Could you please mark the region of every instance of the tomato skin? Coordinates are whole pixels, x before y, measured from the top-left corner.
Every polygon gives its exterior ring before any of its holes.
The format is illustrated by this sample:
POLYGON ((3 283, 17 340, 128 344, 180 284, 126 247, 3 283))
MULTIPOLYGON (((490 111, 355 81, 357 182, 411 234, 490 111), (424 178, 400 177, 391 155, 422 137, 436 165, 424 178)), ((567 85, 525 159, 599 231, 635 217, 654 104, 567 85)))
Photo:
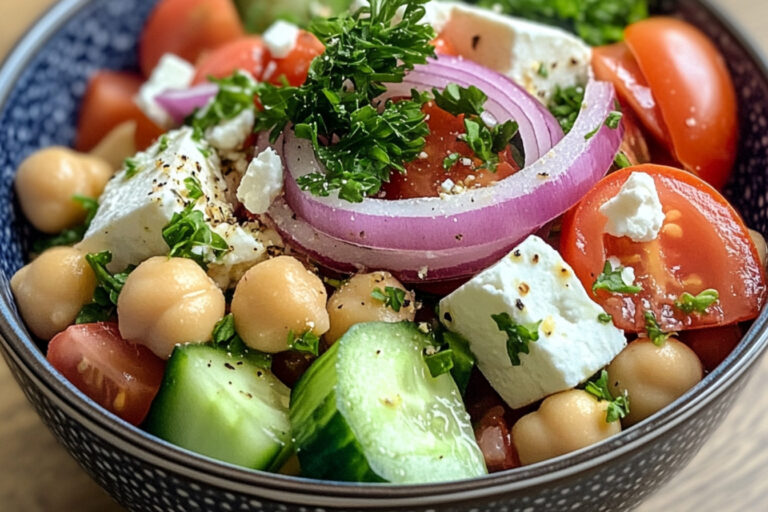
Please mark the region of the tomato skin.
POLYGON ((294 47, 288 55, 281 59, 272 59, 274 67, 269 64, 267 74, 270 76, 265 76, 266 80, 275 85, 282 85, 283 76, 291 86, 300 86, 306 81, 311 62, 325 51, 325 47, 322 42, 309 32, 302 30, 299 34, 298 38, 294 47))
POLYGON ((423 152, 427 158, 418 158, 406 165, 406 175, 395 171, 390 175, 390 182, 382 185, 383 198, 392 200, 440 196, 440 185, 449 178, 455 183, 463 182, 469 187, 487 186, 508 177, 519 170, 509 150, 501 154, 501 161, 495 173, 487 170, 472 170, 483 163, 474 154, 466 142, 457 139, 458 135, 466 133, 462 116, 454 116, 436 106, 432 101, 423 107, 423 112, 429 116, 427 123, 431 132, 426 138, 426 142, 423 152), (463 157, 447 172, 443 166, 445 158, 452 153, 459 153, 463 157), (466 158, 473 160, 468 167, 461 162, 466 158), (466 181, 471 176, 470 181, 466 181))
POLYGON ((614 294, 599 290, 595 298, 613 318, 619 328, 633 332, 645 331, 644 311, 651 310, 665 331, 677 331, 732 323, 755 318, 766 301, 765 273, 747 229, 738 214, 716 190, 694 175, 678 169, 648 164, 625 169, 604 178, 564 217, 561 241, 561 252, 591 295, 592 286, 609 256, 617 256, 624 266, 632 265, 644 290, 638 294, 614 294), (603 233, 607 218, 598 210, 606 201, 615 196, 632 172, 644 172, 653 177, 666 217, 660 235, 649 243, 636 243, 625 237, 618 238, 603 233), (673 305, 675 301, 685 290, 694 295, 708 288, 718 289, 720 300, 703 315, 686 315, 673 305))
POLYGON ((140 38, 139 54, 142 73, 148 78, 164 53, 172 53, 194 64, 203 52, 215 49, 223 44, 238 38, 244 34, 244 30, 233 2, 229 0, 161 0, 151 13, 140 38))
POLYGON ((72 325, 54 337, 48 345, 47 360, 77 388, 100 405, 133 425, 138 425, 143 421, 160 386, 166 364, 145 347, 129 343, 120 336, 117 324, 111 323, 72 325))
POLYGON ((203 54, 197 63, 195 76, 193 80, 193 85, 206 82, 209 77, 221 79, 230 76, 237 70, 243 70, 248 72, 257 80, 261 80, 270 58, 268 49, 261 38, 257 36, 247 36, 228 42, 214 50, 209 51, 203 54))
POLYGON ((728 325, 713 328, 687 331, 681 332, 679 336, 680 341, 686 343, 698 356, 707 372, 712 371, 724 361, 741 340, 742 336, 742 331, 739 325, 728 325))
POLYGON ((626 42, 649 85, 659 106, 670 135, 675 156, 685 168, 719 189, 725 185, 735 161, 738 136, 738 110, 735 90, 725 60, 708 37, 692 25, 678 19, 659 17, 638 22, 628 27, 625 34, 626 42))
POLYGON ((143 150, 150 146, 164 131, 147 117, 133 101, 142 83, 141 77, 131 73, 102 70, 91 76, 80 110, 75 146, 78 151, 87 152, 94 148, 106 134, 125 121, 136 121, 135 145, 137 150, 143 150))
POLYGON ((455 56, 459 56, 459 52, 455 47, 448 39, 441 36, 439 36, 433 40, 432 44, 435 48, 435 50, 438 55, 455 56))

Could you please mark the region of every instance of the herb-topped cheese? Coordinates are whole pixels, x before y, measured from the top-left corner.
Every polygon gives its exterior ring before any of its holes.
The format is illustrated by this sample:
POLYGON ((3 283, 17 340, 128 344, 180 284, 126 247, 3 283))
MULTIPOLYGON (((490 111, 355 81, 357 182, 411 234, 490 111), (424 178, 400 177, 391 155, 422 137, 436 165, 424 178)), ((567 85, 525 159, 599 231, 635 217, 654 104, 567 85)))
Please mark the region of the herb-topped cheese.
POLYGON ((478 275, 440 302, 440 319, 447 328, 466 338, 483 374, 511 408, 518 408, 534 402, 551 394, 571 388, 585 381, 612 360, 626 344, 623 332, 605 320, 605 313, 599 305, 592 301, 571 268, 552 247, 536 236, 530 236, 498 263, 478 275))

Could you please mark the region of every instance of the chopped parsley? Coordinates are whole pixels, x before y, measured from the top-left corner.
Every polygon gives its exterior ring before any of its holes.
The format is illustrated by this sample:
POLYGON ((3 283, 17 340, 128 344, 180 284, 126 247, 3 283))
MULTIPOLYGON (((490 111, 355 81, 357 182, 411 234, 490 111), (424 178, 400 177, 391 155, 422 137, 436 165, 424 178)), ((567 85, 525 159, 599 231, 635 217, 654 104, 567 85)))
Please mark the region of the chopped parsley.
POLYGON ((513 366, 521 366, 520 353, 529 354, 530 350, 529 343, 538 341, 539 337, 538 329, 542 321, 528 325, 517 324, 507 312, 491 315, 491 317, 496 323, 499 330, 505 332, 508 338, 507 343, 507 350, 510 361, 513 366))
POLYGON ((389 307, 396 312, 399 312, 403 306, 407 307, 406 291, 401 288, 386 286, 383 291, 378 287, 374 288, 371 294, 371 297, 385 304, 385 307, 389 307))
POLYGON ((308 330, 300 336, 295 336, 293 331, 289 331, 287 343, 290 349, 300 352, 308 353, 317 356, 319 353, 319 346, 320 338, 310 330, 308 330))
POLYGON ((618 111, 619 110, 615 110, 610 112, 606 118, 605 123, 606 126, 612 129, 618 129, 622 120, 623 116, 622 112, 618 111))
POLYGON ((233 313, 230 313, 221 319, 214 327, 212 334, 212 342, 216 346, 225 348, 231 354, 245 358, 256 365, 263 368, 270 369, 272 360, 270 355, 250 348, 246 345, 240 336, 236 332, 233 313))
POLYGON ((120 273, 112 274, 106 267, 112 260, 112 255, 110 251, 104 251, 97 253, 90 253, 85 256, 86 261, 92 269, 97 279, 97 284, 92 301, 84 306, 78 314, 75 323, 80 324, 107 321, 114 315, 119 295, 130 273, 134 267, 130 266, 120 273))
POLYGON ((613 322, 613 317, 609 314, 604 312, 599 314, 597 318, 599 322, 605 324, 609 324, 613 322))
POLYGON ((86 216, 82 224, 65 230, 58 234, 50 237, 46 237, 36 240, 32 248, 34 252, 39 254, 52 247, 72 245, 82 240, 92 221, 98 209, 99 204, 97 200, 89 197, 79 195, 75 195, 71 198, 80 204, 86 212, 86 216))
POLYGON ((596 135, 602 126, 602 125, 599 126, 585 135, 585 140, 589 140, 596 135))
POLYGON ((174 213, 168 225, 163 228, 162 233, 163 238, 170 249, 169 256, 188 258, 198 263, 203 269, 207 269, 208 263, 219 259, 229 252, 230 248, 226 241, 218 234, 214 232, 205 220, 202 211, 194 209, 194 202, 189 204, 180 212, 174 213))
POLYGON ((353 14, 343 14, 337 18, 315 20, 309 28, 326 47, 325 53, 312 62, 306 82, 300 87, 259 84, 258 93, 264 109, 257 113, 256 130, 270 132, 274 141, 288 124, 293 124, 296 136, 311 141, 318 159, 325 167, 325 173, 311 173, 300 178, 298 182, 301 188, 319 196, 327 196, 335 190, 343 200, 358 202, 378 192, 393 170, 404 172, 404 164, 417 158, 422 150, 429 131, 422 108, 425 98, 417 92, 412 99, 373 105, 374 100, 387 90, 384 84, 402 82, 406 73, 435 55, 431 41, 435 36, 434 29, 421 21, 425 13, 423 5, 427 0, 373 0, 353 14))
POLYGON ((555 92, 551 98, 549 103, 548 108, 553 115, 558 121, 565 134, 571 131, 580 112, 584 101, 585 91, 584 87, 580 86, 572 86, 565 88, 557 86, 555 92))
POLYGON ((443 164, 443 168, 447 171, 454 167, 461 158, 461 154, 457 153, 452 153, 444 159, 443 164))
POLYGON ((125 174, 124 179, 127 180, 131 178, 137 174, 140 169, 138 164, 135 159, 131 158, 126 158, 124 161, 125 174))
POLYGON ((631 162, 627 156, 623 151, 619 151, 616 156, 614 160, 614 164, 617 169, 623 169, 632 166, 631 162))
POLYGON ((701 314, 705 314, 708 308, 719 300, 719 294, 717 290, 713 289, 708 289, 701 292, 695 296, 685 291, 676 302, 675 300, 675 306, 683 312, 687 314, 697 313, 701 314))
POLYGON ((483 0, 470 1, 489 8, 499 8, 504 13, 559 27, 576 34, 593 46, 604 45, 624 40, 623 32, 626 26, 648 17, 648 0, 483 0))
POLYGON ((184 179, 184 184, 187 189, 188 193, 188 197, 194 201, 198 199, 204 195, 202 189, 202 187, 198 179, 194 177, 188 177, 184 179))
POLYGON ((600 401, 609 401, 606 417, 606 423, 612 423, 626 417, 630 411, 630 403, 628 394, 625 389, 624 395, 614 398, 611 394, 608 383, 608 371, 602 370, 600 376, 596 379, 587 383, 585 387, 585 391, 593 395, 600 401))
MULTIPOLYGON (((194 129, 193 140, 202 141, 207 130, 225 121, 235 117, 246 110, 254 107, 254 98, 257 92, 258 85, 248 73, 238 72, 226 78, 221 79, 209 78, 220 87, 217 94, 205 107, 198 109, 184 121, 194 129)), ((197 147, 206 159, 210 155, 210 151, 202 147, 197 147)))
POLYGON ((453 351, 450 348, 432 353, 426 353, 424 356, 424 360, 429 370, 432 377, 436 378, 451 371, 454 367, 453 351))
POLYGON ((476 359, 469 348, 469 344, 464 338, 457 334, 439 327, 430 333, 433 337, 433 346, 424 351, 424 359, 432 377, 437 377, 449 371, 462 395, 466 392, 470 377, 476 363, 476 359))
POLYGON ((167 134, 164 134, 160 137, 158 147, 157 154, 159 154, 167 150, 169 146, 169 139, 167 134))
POLYGON ((656 346, 663 346, 666 341, 672 336, 678 334, 675 332, 664 332, 658 322, 654 313, 650 311, 646 311, 644 314, 645 324, 646 331, 649 338, 656 346))
POLYGON ((537 73, 540 77, 544 78, 548 78, 549 76, 549 71, 547 68, 546 64, 542 62, 539 66, 537 73))
POLYGON ((622 271, 626 268, 620 265, 614 269, 610 261, 606 261, 602 272, 598 277, 592 287, 593 293, 595 293, 599 290, 606 290, 613 293, 619 293, 630 294, 639 293, 642 289, 641 285, 627 284, 622 277, 622 271))

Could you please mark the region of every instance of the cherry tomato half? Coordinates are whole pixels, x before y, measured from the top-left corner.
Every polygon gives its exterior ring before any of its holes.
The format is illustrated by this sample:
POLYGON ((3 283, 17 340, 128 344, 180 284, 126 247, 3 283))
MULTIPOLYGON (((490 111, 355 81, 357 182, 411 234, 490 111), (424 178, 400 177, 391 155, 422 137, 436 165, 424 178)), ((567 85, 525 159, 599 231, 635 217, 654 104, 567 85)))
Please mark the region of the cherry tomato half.
POLYGON ((604 178, 564 217, 560 251, 591 295, 613 316, 614 323, 621 329, 634 332, 645 331, 644 313, 651 310, 665 332, 729 324, 754 318, 766 301, 765 274, 755 247, 741 218, 729 204, 716 190, 694 175, 677 169, 651 164, 627 168, 604 178), (626 237, 614 237, 604 232, 607 219, 599 210, 606 201, 614 197, 633 171, 647 173, 653 178, 666 217, 658 237, 648 243, 637 243, 626 237), (593 295, 592 285, 601 273, 607 259, 612 256, 618 257, 624 267, 630 266, 635 270, 637 283, 642 286, 642 292, 635 294, 612 293, 602 290, 593 295), (685 291, 695 295, 706 289, 716 289, 720 299, 703 314, 685 314, 674 304, 685 291))
POLYGON ((247 36, 229 42, 214 50, 204 53, 197 63, 195 76, 192 84, 197 84, 207 81, 208 77, 223 78, 230 76, 237 70, 247 71, 257 80, 261 80, 265 69, 270 58, 268 49, 261 38, 257 36, 247 36))
POLYGON ((275 63, 268 66, 266 80, 276 85, 282 85, 283 76, 291 86, 297 86, 301 85, 306 81, 311 62, 325 51, 325 47, 312 33, 301 30, 292 51, 285 57, 280 59, 273 58, 272 63, 275 63))
POLYGON ((658 17, 631 24, 626 30, 624 43, 594 49, 593 64, 597 77, 614 83, 622 100, 629 104, 655 139, 662 142, 683 167, 718 188, 722 188, 730 174, 736 156, 738 133, 738 115, 735 90, 725 61, 712 42, 694 26, 678 19, 658 17))
POLYGON ((145 347, 129 343, 120 336, 117 325, 113 323, 96 323, 92 324, 73 325, 53 338, 48 347, 47 360, 76 387, 93 400, 129 423, 138 425, 143 421, 160 386, 166 364, 145 347))
POLYGON ((161 0, 151 13, 142 33, 139 46, 140 64, 143 73, 147 78, 165 53, 172 53, 194 64, 203 52, 212 50, 243 35, 244 30, 234 4, 231 0, 161 0))
POLYGON ((145 115, 133 100, 142 84, 142 77, 130 73, 107 71, 99 71, 90 80, 81 107, 75 146, 78 151, 90 151, 114 128, 126 121, 136 121, 135 148, 139 150, 147 149, 164 131, 145 115))

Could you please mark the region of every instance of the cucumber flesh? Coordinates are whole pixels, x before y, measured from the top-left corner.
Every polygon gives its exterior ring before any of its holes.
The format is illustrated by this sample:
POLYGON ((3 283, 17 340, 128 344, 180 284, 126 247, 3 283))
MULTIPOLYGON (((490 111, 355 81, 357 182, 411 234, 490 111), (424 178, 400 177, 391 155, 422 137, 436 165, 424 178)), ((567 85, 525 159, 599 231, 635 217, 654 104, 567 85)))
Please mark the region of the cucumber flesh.
POLYGON ((254 469, 277 470, 292 452, 291 433, 288 411, 290 392, 269 370, 259 367, 249 360, 210 345, 192 344, 177 347, 170 358, 161 387, 144 425, 150 433, 186 449, 229 463, 254 469))
POLYGON ((423 351, 431 342, 413 323, 372 323, 355 325, 304 375, 292 394, 291 417, 303 473, 309 477, 354 481, 385 481, 402 484, 448 481, 475 477, 486 473, 483 457, 476 443, 472 428, 458 389, 450 375, 445 374, 433 379, 423 359, 423 351))

